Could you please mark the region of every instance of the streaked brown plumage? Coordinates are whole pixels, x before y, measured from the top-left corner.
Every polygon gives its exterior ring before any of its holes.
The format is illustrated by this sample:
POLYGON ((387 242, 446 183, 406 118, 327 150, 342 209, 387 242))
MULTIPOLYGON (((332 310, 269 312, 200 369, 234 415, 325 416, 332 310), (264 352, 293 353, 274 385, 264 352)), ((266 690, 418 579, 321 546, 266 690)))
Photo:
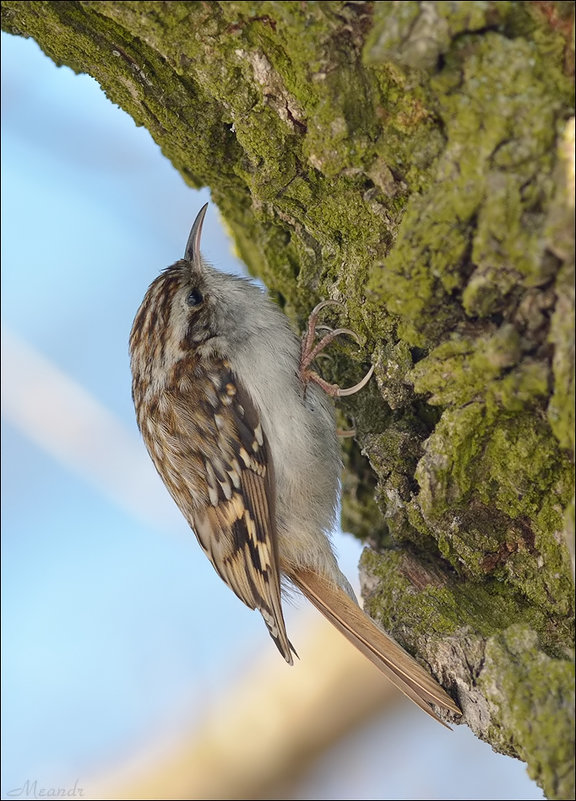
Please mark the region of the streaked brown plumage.
MULTIPOLYGON (((303 384, 299 343, 280 310, 249 281, 217 272, 203 261, 198 248, 205 206, 194 223, 183 259, 164 271, 151 285, 136 316, 130 340, 134 400, 138 424, 156 468, 219 575, 248 607, 259 610, 281 654, 292 665, 294 649, 287 636, 281 602, 281 576, 298 589, 362 652, 421 708, 441 722, 430 703, 458 714, 460 710, 433 677, 361 612, 348 582, 339 569, 328 536, 334 522, 339 484, 340 456, 331 402, 316 383, 303 384)), ((306 382, 311 374, 306 364, 306 382)))

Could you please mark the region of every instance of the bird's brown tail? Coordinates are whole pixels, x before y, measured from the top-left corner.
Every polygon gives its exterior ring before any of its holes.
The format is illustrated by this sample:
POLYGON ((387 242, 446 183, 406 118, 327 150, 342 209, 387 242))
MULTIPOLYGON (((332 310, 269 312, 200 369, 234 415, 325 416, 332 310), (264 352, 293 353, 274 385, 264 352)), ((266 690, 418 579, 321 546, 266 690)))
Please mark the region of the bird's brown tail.
POLYGON ((435 679, 392 639, 381 630, 354 602, 343 590, 317 574, 306 570, 299 570, 292 573, 290 578, 303 593, 330 622, 359 650, 390 679, 392 683, 422 709, 438 721, 449 728, 430 706, 432 704, 461 716, 461 710, 435 679))

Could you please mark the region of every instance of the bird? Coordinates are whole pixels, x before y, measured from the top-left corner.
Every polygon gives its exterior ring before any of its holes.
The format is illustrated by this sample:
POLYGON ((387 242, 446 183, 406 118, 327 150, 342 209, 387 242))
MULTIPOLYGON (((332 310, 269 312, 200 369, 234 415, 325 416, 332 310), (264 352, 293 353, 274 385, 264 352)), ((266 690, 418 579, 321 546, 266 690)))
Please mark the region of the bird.
POLYGON ((282 598, 296 588, 361 652, 421 709, 446 726, 435 707, 446 713, 461 714, 457 704, 427 670, 390 637, 360 608, 349 582, 340 569, 329 537, 336 521, 342 465, 332 398, 359 391, 369 379, 372 371, 356 386, 344 390, 323 380, 310 366, 320 350, 341 333, 354 334, 348 329, 330 330, 319 345, 313 345, 318 313, 331 300, 320 303, 312 313, 306 335, 301 341, 294 333, 284 312, 250 279, 221 272, 204 259, 199 248, 207 203, 194 220, 182 258, 162 271, 150 285, 135 316, 130 336, 132 393, 138 425, 146 447, 159 474, 217 573, 247 607, 258 610, 275 645, 290 666, 297 654, 287 635, 282 598))

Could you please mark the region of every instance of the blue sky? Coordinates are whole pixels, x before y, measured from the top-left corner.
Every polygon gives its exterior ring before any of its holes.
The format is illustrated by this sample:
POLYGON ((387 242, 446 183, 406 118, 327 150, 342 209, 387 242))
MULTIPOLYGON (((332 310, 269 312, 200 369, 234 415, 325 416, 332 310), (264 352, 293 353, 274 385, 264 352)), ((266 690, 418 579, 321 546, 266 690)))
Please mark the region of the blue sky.
MULTIPOLYGON (((56 66, 31 41, 2 34, 2 263, 3 397, 2 500, 3 688, 2 796, 36 778, 43 787, 70 785, 146 741, 147 731, 174 730, 202 714, 252 656, 273 646, 259 617, 245 608, 219 580, 158 479, 139 440, 131 402, 127 342, 132 319, 146 289, 159 270, 182 256, 191 222, 210 193, 189 189, 145 131, 109 102, 93 80, 56 66)), ((544 798, 519 762, 496 755, 461 726, 451 735, 406 705, 394 720, 378 720, 326 756, 302 784, 300 798, 544 798), (360 773, 344 769, 344 755, 354 754, 360 773), (381 775, 383 746, 390 750, 384 788, 381 775), (422 794, 422 772, 428 776, 426 795, 422 794), (410 766, 400 754, 412 754, 410 766)), ((228 271, 241 270, 218 218, 217 208, 209 207, 202 245, 208 259, 228 271)), ((343 534, 337 544, 345 570, 354 584, 360 544, 343 534)), ((289 609, 289 625, 301 613, 289 609)))

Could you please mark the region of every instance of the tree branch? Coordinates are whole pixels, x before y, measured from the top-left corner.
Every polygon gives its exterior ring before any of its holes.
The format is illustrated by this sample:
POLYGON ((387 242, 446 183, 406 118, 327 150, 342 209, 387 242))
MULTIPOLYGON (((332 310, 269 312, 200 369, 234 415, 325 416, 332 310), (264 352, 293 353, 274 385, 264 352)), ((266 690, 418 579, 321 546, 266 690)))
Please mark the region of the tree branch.
POLYGON ((369 389, 340 406, 355 419, 358 439, 345 445, 349 469, 345 479, 344 522, 371 542, 362 562, 368 609, 395 637, 428 662, 447 687, 456 689, 470 727, 496 749, 522 758, 550 798, 572 798, 573 669, 571 660, 573 586, 568 541, 573 543, 574 315, 573 163, 572 82, 572 4, 503 2, 297 3, 243 2, 7 2, 2 2, 4 31, 33 37, 53 60, 94 76, 110 98, 147 129, 191 186, 207 185, 230 226, 242 257, 299 326, 320 297, 345 301, 344 320, 365 339, 364 354, 352 345, 339 345, 327 378, 346 384, 361 376, 371 355, 377 374, 369 389))

